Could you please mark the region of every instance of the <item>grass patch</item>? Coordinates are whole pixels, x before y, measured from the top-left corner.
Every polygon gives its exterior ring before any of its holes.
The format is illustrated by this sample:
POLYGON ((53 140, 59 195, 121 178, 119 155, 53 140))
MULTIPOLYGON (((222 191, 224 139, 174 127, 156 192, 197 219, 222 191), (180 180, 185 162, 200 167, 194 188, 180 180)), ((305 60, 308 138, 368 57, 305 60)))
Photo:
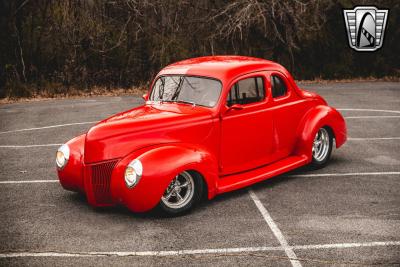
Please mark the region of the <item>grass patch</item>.
POLYGON ((337 79, 327 80, 320 78, 319 78, 312 80, 300 80, 296 81, 296 83, 303 84, 321 84, 338 83, 342 83, 363 82, 400 82, 400 76, 386 76, 381 78, 371 77, 362 77, 347 79, 337 79))
POLYGON ((18 88, 14 94, 8 95, 6 97, 0 98, 0 104, 19 102, 24 102, 45 100, 52 99, 75 98, 98 96, 141 96, 147 92, 147 87, 141 86, 143 87, 117 88, 111 88, 96 86, 84 90, 76 88, 71 87, 67 89, 66 88, 54 86, 53 88, 46 87, 45 89, 37 90, 33 87, 26 86, 23 88, 18 88))
MULTIPOLYGON (((136 87, 124 88, 111 88, 99 86, 95 86, 85 89, 70 87, 66 87, 58 83, 52 83, 46 82, 45 84, 35 85, 28 85, 19 83, 13 84, 7 84, 6 87, 5 93, 0 99, 0 104, 19 102, 38 101, 52 99, 75 98, 97 96, 141 96, 148 91, 148 86, 146 85, 136 87)), ((310 80, 299 80, 295 82, 302 85, 315 84, 344 83, 361 82, 400 82, 400 76, 387 76, 382 78, 369 77, 365 78, 359 78, 330 80, 318 79, 310 80)))

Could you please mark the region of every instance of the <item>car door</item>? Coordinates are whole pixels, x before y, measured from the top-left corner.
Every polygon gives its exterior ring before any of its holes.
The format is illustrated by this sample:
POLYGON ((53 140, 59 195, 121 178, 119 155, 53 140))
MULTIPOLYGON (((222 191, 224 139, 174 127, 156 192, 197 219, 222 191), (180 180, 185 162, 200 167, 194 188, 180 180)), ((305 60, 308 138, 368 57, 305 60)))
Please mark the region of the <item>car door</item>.
POLYGON ((233 82, 231 88, 226 96, 226 104, 221 114, 220 170, 222 175, 227 175, 240 172, 247 171, 272 162, 275 150, 272 112, 268 107, 269 97, 266 93, 265 87, 266 81, 266 76, 262 73, 254 73, 254 74, 243 76, 233 82))
POLYGON ((270 87, 272 101, 271 102, 274 111, 273 115, 274 119, 274 124, 277 135, 276 142, 276 154, 279 159, 285 158, 293 153, 296 140, 296 134, 300 121, 307 110, 307 106, 304 100, 299 96, 297 94, 291 86, 284 74, 276 71, 277 72, 269 72, 268 78, 270 87))

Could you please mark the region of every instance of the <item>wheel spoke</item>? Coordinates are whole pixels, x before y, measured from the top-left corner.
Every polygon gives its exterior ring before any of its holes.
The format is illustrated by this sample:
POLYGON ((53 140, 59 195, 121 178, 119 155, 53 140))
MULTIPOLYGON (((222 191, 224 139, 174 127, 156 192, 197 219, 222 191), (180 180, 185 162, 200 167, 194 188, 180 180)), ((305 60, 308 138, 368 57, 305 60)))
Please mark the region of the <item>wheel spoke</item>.
POLYGON ((183 199, 181 195, 176 191, 175 192, 176 196, 178 200, 178 201, 182 201, 183 199))
POLYGON ((175 192, 174 189, 170 189, 172 190, 165 196, 163 197, 168 200, 169 200, 175 192))
POLYGON ((184 188, 188 186, 189 184, 190 183, 186 182, 185 183, 175 186, 175 188, 184 188))

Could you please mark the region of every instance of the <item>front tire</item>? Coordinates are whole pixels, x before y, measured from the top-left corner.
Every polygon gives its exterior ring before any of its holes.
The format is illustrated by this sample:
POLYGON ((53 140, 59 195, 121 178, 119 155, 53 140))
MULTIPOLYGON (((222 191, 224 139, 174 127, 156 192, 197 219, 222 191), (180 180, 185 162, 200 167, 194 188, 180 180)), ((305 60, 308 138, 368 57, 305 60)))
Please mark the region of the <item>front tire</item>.
POLYGON ((175 215, 182 214, 188 211, 196 204, 200 201, 203 191, 203 181, 199 174, 192 172, 187 171, 183 171, 174 178, 169 185, 161 198, 158 206, 162 213, 173 216, 175 215))
POLYGON ((314 138, 312 149, 312 160, 311 165, 314 169, 318 169, 323 167, 326 166, 329 161, 331 154, 333 146, 333 135, 329 128, 323 127, 319 129, 314 138))

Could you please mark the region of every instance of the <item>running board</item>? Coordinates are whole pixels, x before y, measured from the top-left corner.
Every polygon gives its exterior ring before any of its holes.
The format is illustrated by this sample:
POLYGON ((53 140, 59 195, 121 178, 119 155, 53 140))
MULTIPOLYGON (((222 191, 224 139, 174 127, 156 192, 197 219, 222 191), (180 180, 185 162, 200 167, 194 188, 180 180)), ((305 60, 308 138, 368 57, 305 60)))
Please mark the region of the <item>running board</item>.
POLYGON ((251 185, 258 182, 262 181, 297 168, 307 164, 307 156, 291 156, 266 166, 242 173, 229 175, 222 177, 218 180, 217 194, 219 194, 234 190, 251 185))

